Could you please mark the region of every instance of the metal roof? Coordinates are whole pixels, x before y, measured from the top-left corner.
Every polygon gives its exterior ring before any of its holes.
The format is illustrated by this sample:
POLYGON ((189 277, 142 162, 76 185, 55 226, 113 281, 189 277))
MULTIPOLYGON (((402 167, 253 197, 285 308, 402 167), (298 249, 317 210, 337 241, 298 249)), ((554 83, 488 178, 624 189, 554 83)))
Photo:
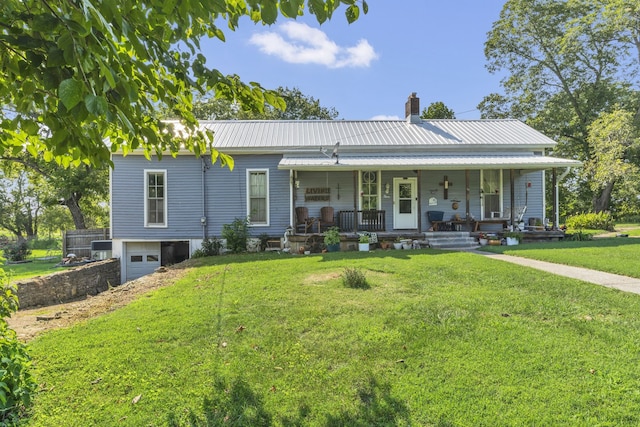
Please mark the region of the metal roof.
POLYGON ((509 169, 540 169, 558 167, 572 167, 582 165, 579 161, 570 160, 546 156, 526 155, 482 155, 396 156, 339 156, 338 160, 325 157, 303 157, 285 156, 278 165, 278 169, 313 170, 328 170, 372 168, 383 170, 409 170, 426 166, 430 169, 466 169, 471 168, 475 169, 499 167, 509 169))
POLYGON ((339 141, 341 149, 357 151, 367 148, 378 151, 398 150, 403 148, 414 149, 418 147, 453 147, 474 146, 474 149, 481 146, 537 147, 542 149, 555 146, 556 142, 518 120, 508 119, 505 120, 422 120, 416 123, 403 120, 373 120, 351 121, 340 120, 274 121, 259 120, 243 121, 238 120, 226 121, 200 121, 201 128, 214 131, 214 146, 218 149, 229 152, 251 150, 272 151, 277 152, 285 150, 326 147, 331 147, 339 141))

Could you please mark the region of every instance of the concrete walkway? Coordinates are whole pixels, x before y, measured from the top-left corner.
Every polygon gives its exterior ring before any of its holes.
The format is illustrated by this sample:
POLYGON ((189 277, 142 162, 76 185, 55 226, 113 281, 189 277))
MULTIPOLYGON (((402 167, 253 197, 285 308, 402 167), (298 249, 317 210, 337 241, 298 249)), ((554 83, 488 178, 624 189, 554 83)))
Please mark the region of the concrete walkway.
POLYGON ((640 279, 583 268, 524 258, 510 255, 498 254, 480 251, 472 251, 474 253, 491 258, 537 269, 562 276, 576 279, 606 287, 618 289, 622 291, 640 294, 640 279))

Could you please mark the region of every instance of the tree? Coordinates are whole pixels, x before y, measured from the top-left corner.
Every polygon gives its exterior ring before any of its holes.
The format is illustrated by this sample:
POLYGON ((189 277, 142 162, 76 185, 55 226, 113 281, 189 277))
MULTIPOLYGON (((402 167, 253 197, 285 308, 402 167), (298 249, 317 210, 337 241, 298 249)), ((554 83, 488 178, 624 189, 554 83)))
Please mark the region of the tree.
POLYGON ((22 168, 6 168, 0 172, 0 227, 10 232, 17 237, 19 241, 32 238, 37 235, 38 225, 38 216, 42 208, 41 194, 36 187, 30 186, 27 174, 22 168))
POLYGON ((593 157, 585 165, 585 170, 591 177, 591 185, 596 192, 602 195, 602 200, 597 200, 600 210, 605 210, 604 199, 610 199, 615 183, 626 180, 638 184, 640 171, 637 163, 629 161, 629 159, 637 158, 640 146, 640 138, 638 130, 633 124, 633 112, 617 109, 610 113, 603 113, 589 126, 589 143, 592 147, 593 157))
MULTIPOLYGON (((491 94, 479 105, 484 117, 499 117, 510 116, 525 120, 534 127, 559 141, 558 154, 587 161, 593 158, 593 145, 589 143, 589 127, 602 113, 611 111, 616 103, 631 105, 637 102, 632 80, 621 81, 619 76, 630 76, 639 70, 640 62, 633 64, 628 60, 631 46, 629 37, 624 36, 620 22, 615 25, 611 18, 614 9, 611 3, 598 0, 561 1, 557 0, 508 0, 488 36, 485 48, 489 71, 507 70, 508 75, 502 80, 505 95, 491 94)), ((602 187, 589 185, 589 175, 581 177, 586 185, 578 186, 583 190, 582 197, 590 197, 594 211, 601 211, 609 206, 611 192, 602 187)), ((619 13, 625 6, 633 6, 637 18, 638 6, 626 0, 614 1, 619 13)))
MULTIPOLYGON (((265 104, 284 109, 283 101, 272 91, 263 89, 258 83, 244 84, 237 75, 223 75, 219 70, 206 68, 206 58, 198 52, 202 37, 215 37, 223 41, 225 36, 218 24, 225 22, 232 31, 238 28, 240 18, 249 17, 253 22, 272 25, 278 17, 294 18, 304 13, 305 0, 220 0, 205 2, 194 0, 103 1, 95 0, 49 2, 38 0, 3 0, 0 17, 0 156, 17 157, 26 151, 33 157, 56 162, 64 166, 86 164, 100 165, 111 164, 110 154, 119 150, 125 153, 141 148, 148 157, 153 153, 161 157, 166 150, 173 154, 186 147, 199 155, 209 148, 213 160, 232 166, 232 160, 211 147, 212 135, 199 132, 193 112, 193 92, 206 93, 212 91, 216 97, 237 101, 244 107, 262 112, 265 104), (182 131, 178 136, 173 125, 163 122, 156 112, 165 107, 179 118, 182 131)), ((8 291, 0 302, 0 340, 3 344, 1 372, 17 372, 22 382, 0 376, 5 399, 0 399, 0 422, 17 420, 35 385, 28 373, 28 356, 5 320, 17 307, 17 299, 8 291), (8 370, 9 364, 20 369, 8 370), (14 398, 14 390, 22 393, 14 398)), ((321 24, 343 5, 348 22, 357 20, 361 10, 367 14, 368 6, 365 0, 307 0, 308 10, 321 24)))
POLYGON ((420 117, 423 119, 455 119, 455 113, 450 109, 442 102, 438 101, 430 104, 428 108, 424 109, 420 117))
POLYGON ((284 102, 286 106, 283 110, 266 104, 262 112, 246 110, 236 103, 225 99, 217 99, 213 97, 198 98, 194 103, 194 116, 200 120, 228 120, 233 119, 252 120, 332 120, 338 117, 338 112, 332 107, 327 108, 320 105, 320 101, 305 95, 297 88, 290 89, 286 87, 279 87, 274 91, 284 102))
MULTIPOLYGON (((223 22, 232 30, 237 29, 241 18, 248 17, 255 23, 270 25, 280 16, 294 18, 304 13, 305 0, 251 0, 202 2, 195 0, 170 1, 160 0, 118 2, 97 0, 46 2, 38 0, 4 0, 0 15, 0 114, 0 152, 17 155, 26 148, 33 157, 41 155, 48 161, 53 160, 65 165, 89 162, 96 164, 110 163, 110 152, 120 150, 126 153, 141 147, 148 156, 168 151, 174 154, 185 147, 199 154, 209 148, 212 135, 198 132, 193 111, 193 92, 207 93, 212 90, 216 97, 238 101, 244 107, 262 112, 265 103, 282 109, 284 104, 274 91, 264 89, 257 83, 244 84, 237 75, 223 75, 219 70, 206 68, 206 58, 198 52, 202 37, 215 37, 224 42, 225 35, 220 26, 223 22), (156 113, 160 105, 166 107, 178 117, 185 131, 176 136, 173 124, 163 123, 156 113)), ((307 10, 321 23, 330 18, 343 4, 348 22, 357 20, 361 10, 367 14, 368 6, 365 0, 306 0, 307 10)), ((233 161, 229 156, 219 155, 222 165, 233 161)), ((218 151, 212 150, 212 159, 218 159, 218 151)))
POLYGON ((39 204, 42 208, 47 209, 54 206, 61 205, 67 208, 76 229, 87 229, 87 222, 95 223, 94 218, 98 218, 98 222, 104 222, 99 218, 104 217, 102 206, 107 204, 108 192, 108 165, 97 166, 82 164, 76 167, 66 168, 54 163, 31 157, 24 153, 15 157, 0 157, 0 161, 8 168, 22 171, 23 175, 24 186, 39 195, 39 204))

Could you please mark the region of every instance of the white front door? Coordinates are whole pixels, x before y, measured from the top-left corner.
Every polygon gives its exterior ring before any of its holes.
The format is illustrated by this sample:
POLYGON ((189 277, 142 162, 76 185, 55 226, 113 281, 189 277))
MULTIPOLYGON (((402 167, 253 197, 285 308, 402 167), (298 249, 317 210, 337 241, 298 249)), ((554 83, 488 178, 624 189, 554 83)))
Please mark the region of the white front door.
POLYGON ((394 229, 413 229, 417 228, 419 212, 417 210, 417 178, 394 178, 394 229))

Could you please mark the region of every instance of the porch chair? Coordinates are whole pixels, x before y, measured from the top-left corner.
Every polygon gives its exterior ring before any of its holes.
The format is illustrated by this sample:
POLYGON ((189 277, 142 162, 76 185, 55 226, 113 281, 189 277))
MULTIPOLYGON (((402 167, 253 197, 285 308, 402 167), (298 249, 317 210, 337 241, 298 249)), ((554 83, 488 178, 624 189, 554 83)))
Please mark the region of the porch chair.
POLYGON ((326 206, 321 208, 320 213, 319 226, 320 224, 320 231, 325 230, 335 225, 336 223, 334 213, 334 208, 332 207, 326 206))
POLYGON ((308 208, 303 206, 301 207, 296 207, 295 210, 296 223, 295 226, 296 232, 302 232, 307 235, 308 230, 313 226, 314 220, 309 217, 308 208))
POLYGON ((438 229, 440 225, 443 222, 444 212, 445 211, 428 211, 426 212, 428 220, 431 224, 433 231, 442 231, 438 229))

